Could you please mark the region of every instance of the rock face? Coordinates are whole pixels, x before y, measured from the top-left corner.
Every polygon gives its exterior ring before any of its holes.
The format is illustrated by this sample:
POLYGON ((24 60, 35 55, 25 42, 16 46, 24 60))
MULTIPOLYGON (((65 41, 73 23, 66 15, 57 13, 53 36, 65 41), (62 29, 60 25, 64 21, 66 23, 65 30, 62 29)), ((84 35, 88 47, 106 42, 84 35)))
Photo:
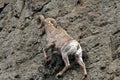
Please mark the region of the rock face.
MULTIPOLYGON (((0 80, 54 80, 54 76, 57 72, 63 68, 64 64, 62 60, 60 55, 54 54, 59 52, 55 52, 57 51, 52 52, 51 50, 47 51, 48 55, 51 54, 52 60, 48 63, 44 63, 43 59, 43 55, 41 51, 42 48, 46 46, 46 35, 41 35, 41 31, 36 27, 41 25, 38 23, 37 16, 41 14, 45 16, 46 17, 50 17, 55 18, 58 24, 58 26, 60 26, 66 30, 69 34, 79 41, 83 49, 83 57, 87 68, 88 74, 88 78, 87 76, 86 80, 119 80, 120 78, 120 1, 118 0, 113 0, 115 1, 109 0, 0 0, 0 80)), ((64 73, 63 77, 60 78, 60 80, 80 80, 82 75, 82 69, 76 64, 74 64, 68 71, 64 73)), ((71 63, 74 63, 74 58, 70 58, 71 63)))

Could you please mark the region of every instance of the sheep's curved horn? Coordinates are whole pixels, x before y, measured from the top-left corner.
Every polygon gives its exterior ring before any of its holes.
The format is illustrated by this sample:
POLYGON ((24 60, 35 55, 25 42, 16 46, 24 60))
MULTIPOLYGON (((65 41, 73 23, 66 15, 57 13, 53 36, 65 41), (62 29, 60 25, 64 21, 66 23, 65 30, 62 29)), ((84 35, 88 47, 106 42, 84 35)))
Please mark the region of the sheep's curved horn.
POLYGON ((43 15, 39 15, 38 18, 40 23, 41 24, 37 27, 40 28, 43 26, 44 22, 45 19, 43 15))
POLYGON ((39 15, 39 19, 42 21, 46 20, 45 19, 43 15, 39 15))

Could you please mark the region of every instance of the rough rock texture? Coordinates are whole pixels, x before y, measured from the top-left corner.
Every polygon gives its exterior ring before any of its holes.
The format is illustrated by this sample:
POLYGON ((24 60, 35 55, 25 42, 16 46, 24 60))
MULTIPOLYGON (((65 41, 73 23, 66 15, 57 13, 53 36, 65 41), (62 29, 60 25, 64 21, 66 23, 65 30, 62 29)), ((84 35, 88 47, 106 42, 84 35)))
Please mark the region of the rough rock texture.
MULTIPOLYGON (((51 52, 51 49, 47 52, 52 55, 52 60, 48 63, 44 63, 43 59, 43 55, 41 51, 42 47, 43 47, 47 44, 45 39, 46 35, 41 36, 41 31, 36 27, 40 25, 40 24, 37 19, 37 16, 41 14, 45 16, 46 17, 51 17, 55 18, 58 24, 58 26, 60 26, 65 29, 68 33, 81 43, 81 45, 83 49, 83 57, 86 64, 87 69, 88 73, 88 78, 87 76, 86 80, 119 80, 120 78, 120 1, 118 0, 0 0, 0 80, 54 80, 54 75, 60 70, 61 70, 64 65, 60 55, 54 54, 59 52, 51 52)), ((59 79, 62 80, 80 80, 82 75, 82 69, 76 64, 75 64, 59 79)), ((74 63, 74 58, 70 58, 71 63, 74 63)))

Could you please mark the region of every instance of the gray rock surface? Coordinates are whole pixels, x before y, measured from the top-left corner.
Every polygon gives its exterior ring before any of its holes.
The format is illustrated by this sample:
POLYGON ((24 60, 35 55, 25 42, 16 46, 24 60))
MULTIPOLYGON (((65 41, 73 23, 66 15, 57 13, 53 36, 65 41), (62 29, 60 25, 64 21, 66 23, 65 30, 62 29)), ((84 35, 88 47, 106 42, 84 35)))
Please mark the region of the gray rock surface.
MULTIPOLYGON (((85 62, 87 68, 88 74, 88 78, 87 76, 86 80, 119 80, 120 78, 120 1, 118 0, 113 0, 115 1, 109 0, 0 0, 0 80, 55 80, 54 78, 55 74, 63 68, 64 64, 62 60, 60 55, 54 53, 58 53, 58 52, 50 50, 48 51, 48 55, 52 57, 52 59, 49 63, 45 63, 43 60, 43 55, 41 51, 42 48, 46 46, 46 35, 41 35, 41 31, 37 28, 40 24, 37 19, 38 15, 42 14, 46 17, 51 17, 55 18, 58 24, 58 26, 60 26, 66 30, 69 34, 79 41, 83 49, 83 58, 85 62)), ((58 80, 80 80, 82 76, 82 69, 74 62, 74 58, 70 58, 71 65, 73 63, 74 63, 69 70, 64 73, 64 75, 58 80)))

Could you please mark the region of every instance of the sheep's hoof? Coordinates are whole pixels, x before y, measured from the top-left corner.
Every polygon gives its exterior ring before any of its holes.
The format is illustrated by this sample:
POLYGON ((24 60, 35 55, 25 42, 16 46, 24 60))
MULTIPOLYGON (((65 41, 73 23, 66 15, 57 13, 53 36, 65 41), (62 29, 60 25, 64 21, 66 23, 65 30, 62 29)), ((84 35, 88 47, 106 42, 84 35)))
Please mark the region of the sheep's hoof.
POLYGON ((84 74, 82 78, 82 80, 84 80, 87 76, 87 74, 84 74))
POLYGON ((46 62, 50 62, 48 61, 52 60, 48 57, 44 57, 44 61, 46 62))
POLYGON ((56 79, 57 79, 62 76, 62 73, 60 71, 57 75, 56 73, 56 79))

